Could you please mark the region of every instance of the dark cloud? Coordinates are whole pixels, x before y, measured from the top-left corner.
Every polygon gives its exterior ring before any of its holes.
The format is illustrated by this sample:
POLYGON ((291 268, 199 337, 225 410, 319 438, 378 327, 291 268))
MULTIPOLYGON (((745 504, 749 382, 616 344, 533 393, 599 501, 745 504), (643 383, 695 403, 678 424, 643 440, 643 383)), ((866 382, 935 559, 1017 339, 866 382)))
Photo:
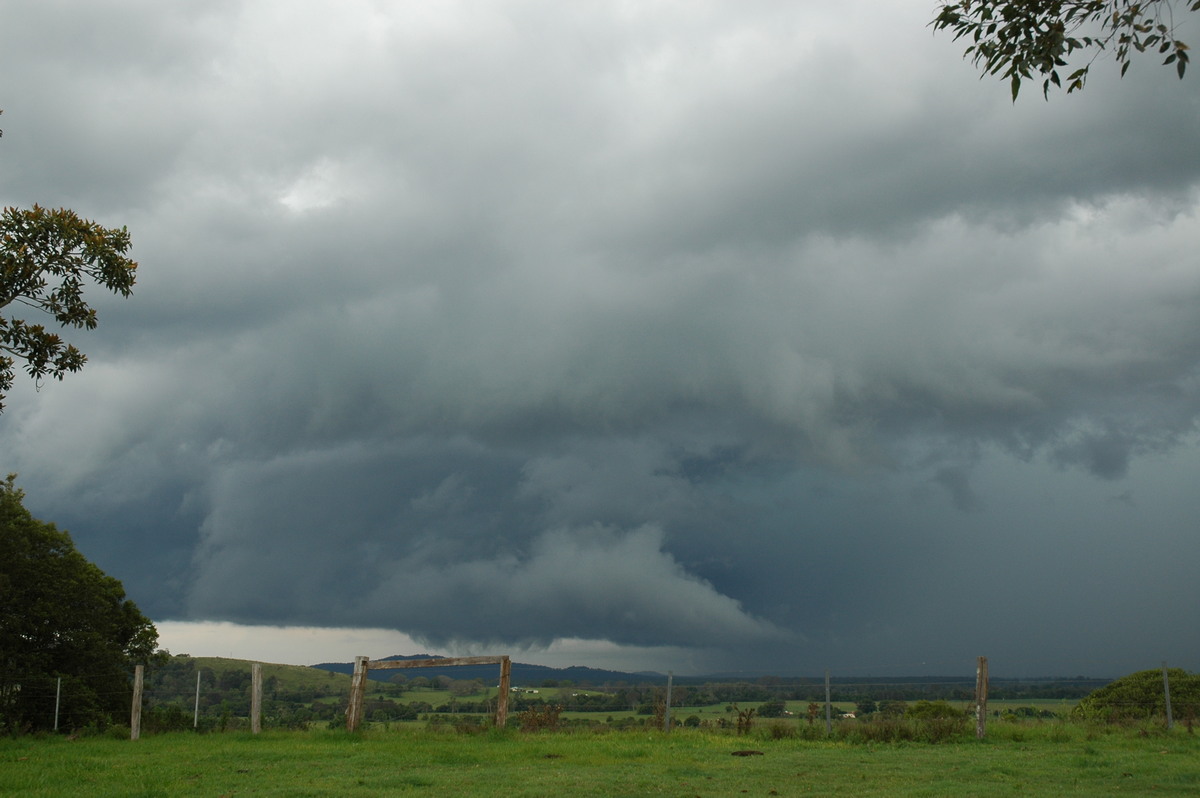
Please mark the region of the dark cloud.
POLYGON ((983 509, 983 502, 974 492, 969 482, 969 474, 964 468, 948 466, 937 470, 933 480, 940 485, 948 492, 955 507, 965 512, 979 511, 983 509))
MULTIPOLYGON (((1115 628, 1148 650, 1158 644, 1141 581, 1170 573, 1174 607, 1200 599, 1186 574, 1195 498, 1174 480, 1195 461, 1200 353, 1196 137, 1198 84, 1144 68, 1119 81, 1099 64, 1086 92, 1045 103, 1032 95, 1013 106, 1002 83, 979 79, 954 42, 928 35, 925 4, 709 3, 683 13, 669 4, 495 4, 466 13, 452 4, 209 3, 173 5, 112 1, 79 7, 56 38, 64 3, 31 6, 0 33, 11 93, 5 97, 5 203, 70 204, 83 215, 130 227, 143 272, 133 299, 100 299, 101 327, 86 338, 89 368, 60 384, 15 390, 0 424, 0 443, 39 513, 60 523, 156 617, 395 628, 437 646, 545 646, 569 638, 693 652, 695 666, 916 669, 911 663, 1002 653, 1014 669, 1113 672, 1131 662, 1110 653, 1115 628)), ((1180 661, 1200 653, 1176 635, 1167 653, 1180 661)))

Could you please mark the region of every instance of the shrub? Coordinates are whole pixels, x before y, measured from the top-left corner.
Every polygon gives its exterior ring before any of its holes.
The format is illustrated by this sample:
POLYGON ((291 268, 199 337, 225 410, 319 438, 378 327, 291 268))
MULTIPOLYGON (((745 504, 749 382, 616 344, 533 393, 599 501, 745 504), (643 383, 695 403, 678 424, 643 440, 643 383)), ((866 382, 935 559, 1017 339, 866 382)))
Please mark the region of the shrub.
POLYGON ((552 706, 548 705, 540 707, 532 706, 519 714, 520 730, 528 732, 544 730, 557 730, 559 726, 559 717, 562 710, 562 706, 552 706))
MULTIPOLYGON (((823 725, 819 726, 813 725, 796 725, 796 734, 801 739, 809 741, 816 741, 826 738, 826 731, 823 725)), ((840 728, 841 724, 836 728, 840 728)))
POLYGON ((769 724, 766 728, 767 735, 770 739, 775 740, 793 738, 797 736, 797 728, 794 724, 776 721, 769 724))
POLYGON ((129 740, 131 736, 131 730, 128 726, 117 724, 108 727, 105 731, 105 735, 113 739, 122 740, 129 740))
POLYGON ((191 713, 186 713, 180 706, 172 704, 148 707, 143 710, 142 717, 142 730, 147 733, 159 733, 177 731, 191 730, 193 725, 193 717, 191 713))
MULTIPOLYGON (((1077 719, 1113 723, 1127 723, 1165 716, 1165 698, 1161 670, 1144 670, 1121 678, 1093 692, 1080 701, 1071 714, 1077 719)), ((1200 675, 1190 674, 1182 669, 1168 669, 1173 716, 1186 719, 1200 714, 1200 675)))
POLYGON ((786 710, 786 706, 784 700, 775 699, 762 703, 757 710, 757 716, 764 718, 778 718, 783 717, 786 710))
POLYGON ((958 717, 951 718, 937 717, 918 720, 915 734, 915 738, 922 741, 932 743, 940 743, 962 735, 966 732, 969 724, 965 714, 961 713, 958 717))
POLYGON ((739 736, 746 734, 753 728, 753 718, 756 710, 752 707, 742 711, 735 703, 733 707, 737 714, 736 731, 739 736))
MULTIPOLYGON (((963 735, 968 731, 969 724, 967 714, 949 707, 955 714, 949 717, 942 716, 944 712, 942 708, 922 710, 927 714, 916 717, 888 717, 877 715, 869 720, 837 725, 836 730, 837 739, 854 743, 891 743, 909 741, 932 743, 941 743, 963 735)), ((918 702, 940 704, 945 702, 918 702)))
POLYGON ((908 707, 905 712, 905 717, 918 720, 943 719, 955 719, 965 717, 965 713, 953 707, 947 702, 943 700, 937 701, 920 700, 908 707))
POLYGON ((838 725, 837 732, 839 739, 849 742, 860 743, 888 743, 915 740, 914 725, 899 718, 893 717, 877 717, 869 721, 852 724, 838 725))

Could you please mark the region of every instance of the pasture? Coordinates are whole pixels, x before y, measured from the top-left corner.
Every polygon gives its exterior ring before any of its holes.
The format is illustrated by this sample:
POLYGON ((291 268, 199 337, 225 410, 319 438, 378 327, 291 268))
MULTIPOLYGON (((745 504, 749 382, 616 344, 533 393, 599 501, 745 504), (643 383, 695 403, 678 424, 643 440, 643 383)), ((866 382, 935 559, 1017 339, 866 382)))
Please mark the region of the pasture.
POLYGON ((524 733, 514 730, 461 733, 403 725, 351 734, 335 729, 213 734, 172 733, 148 736, 136 742, 109 736, 80 737, 49 736, 0 739, 0 793, 36 797, 81 794, 92 796, 381 796, 402 794, 508 796, 718 796, 741 795, 978 796, 1015 794, 1056 796, 1193 795, 1200 793, 1200 742, 1185 729, 1102 727, 1063 723, 992 723, 985 741, 963 734, 943 743, 867 743, 781 735, 776 724, 763 722, 745 737, 708 729, 678 729, 669 734, 646 730, 524 733), (762 755, 734 756, 733 751, 758 750, 762 755))

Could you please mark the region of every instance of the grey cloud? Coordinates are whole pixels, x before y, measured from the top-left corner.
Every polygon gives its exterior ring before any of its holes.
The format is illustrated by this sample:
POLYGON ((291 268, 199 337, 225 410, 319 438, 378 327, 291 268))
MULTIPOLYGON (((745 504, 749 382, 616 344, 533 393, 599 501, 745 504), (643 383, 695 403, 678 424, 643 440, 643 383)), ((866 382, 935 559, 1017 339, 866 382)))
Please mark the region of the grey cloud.
MULTIPOLYGON (((1081 479, 1122 480, 1149 515, 1153 464, 1195 451, 1200 353, 1197 199, 1195 85, 1145 70, 1094 76, 1087 92, 1050 103, 1009 101, 1004 86, 980 80, 954 44, 929 35, 922 3, 822 5, 761 1, 677 11, 663 4, 496 4, 465 16, 449 4, 93 4, 72 18, 68 47, 34 48, 64 6, 41 4, 2 34, 14 92, 5 102, 6 202, 64 202, 92 218, 130 225, 143 274, 132 300, 101 300, 101 327, 84 342, 92 363, 65 383, 17 390, 0 422, 0 442, 43 515, 64 519, 100 562, 121 569, 154 614, 335 625, 357 617, 454 644, 605 636, 619 643, 701 646, 702 618, 771 661, 817 662, 824 651, 880 658, 917 643, 951 651, 928 627, 956 623, 964 564, 1010 552, 991 538, 1008 521, 1010 547, 1069 562, 1091 517, 1069 500, 1081 479), (167 574, 173 588, 159 592, 144 572, 167 574)), ((1057 584, 1099 601, 1085 576, 1092 563, 1116 579, 1130 552, 1116 527, 1074 572, 1038 572, 1037 595, 1053 601, 1057 584)), ((996 576, 998 601, 1031 608, 996 576)), ((1146 553, 1144 573, 1180 554, 1146 553)), ((1081 629, 1085 599, 1062 622, 1081 629)))
POLYGON ((933 480, 948 491, 955 506, 959 509, 965 511, 978 511, 983 509, 983 503, 970 486, 968 473, 961 467, 951 467, 947 466, 938 470, 933 480))
POLYGON ((746 613, 739 603, 687 572, 663 549, 663 532, 650 526, 622 533, 604 528, 553 530, 534 540, 527 555, 490 561, 467 559, 445 567, 429 568, 418 562, 395 570, 402 575, 380 585, 364 602, 371 617, 394 619, 432 643, 467 641, 545 644, 574 630, 585 630, 588 635, 636 645, 678 645, 704 648, 718 640, 724 648, 784 639, 791 635, 746 613), (451 628, 421 618, 459 617, 451 628))
MULTIPOLYGON (((204 522, 188 604, 191 614, 282 621, 298 612, 332 625, 351 614, 360 623, 398 625, 430 641, 445 643, 451 639, 546 643, 573 628, 635 644, 705 645, 705 629, 731 641, 777 639, 785 633, 745 613, 738 603, 686 571, 665 549, 662 530, 645 526, 623 531, 607 527, 563 528, 540 531, 534 516, 509 505, 503 524, 487 517, 509 500, 489 482, 487 469, 476 462, 473 474, 455 473, 413 496, 414 488, 429 477, 428 464, 437 454, 423 449, 380 458, 379 452, 353 447, 341 451, 315 452, 275 463, 232 469, 214 504, 219 508, 204 522)), ((459 451, 455 463, 463 469, 471 454, 459 451)))

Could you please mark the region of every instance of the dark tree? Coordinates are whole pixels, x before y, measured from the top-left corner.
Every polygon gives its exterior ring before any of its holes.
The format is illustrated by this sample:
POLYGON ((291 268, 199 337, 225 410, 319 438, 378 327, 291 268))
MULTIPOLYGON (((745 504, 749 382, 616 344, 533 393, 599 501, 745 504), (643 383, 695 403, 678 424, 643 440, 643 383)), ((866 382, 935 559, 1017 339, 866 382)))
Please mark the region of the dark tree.
MULTIPOLYGON (((1166 693, 1161 669, 1151 669, 1130 674, 1094 691, 1080 701, 1071 714, 1075 717, 1096 721, 1118 722, 1163 717, 1166 712, 1166 693)), ((1167 673, 1174 717, 1194 721, 1200 714, 1200 674, 1192 674, 1182 669, 1169 669, 1167 673)))
POLYGON ((876 701, 869 699, 866 699, 856 702, 856 714, 865 716, 875 712, 878 707, 876 701))
POLYGON ((786 710, 786 706, 784 701, 779 699, 773 699, 763 703, 758 708, 757 713, 759 717, 766 718, 775 718, 784 717, 786 710))
POLYGON ((22 504, 23 494, 14 484, 15 475, 0 483, 0 726, 11 732, 53 728, 56 681, 62 678, 61 728, 110 723, 129 716, 131 694, 129 679, 132 664, 149 660, 155 652, 158 631, 125 595, 121 582, 105 574, 77 551, 67 533, 34 518, 22 504))

